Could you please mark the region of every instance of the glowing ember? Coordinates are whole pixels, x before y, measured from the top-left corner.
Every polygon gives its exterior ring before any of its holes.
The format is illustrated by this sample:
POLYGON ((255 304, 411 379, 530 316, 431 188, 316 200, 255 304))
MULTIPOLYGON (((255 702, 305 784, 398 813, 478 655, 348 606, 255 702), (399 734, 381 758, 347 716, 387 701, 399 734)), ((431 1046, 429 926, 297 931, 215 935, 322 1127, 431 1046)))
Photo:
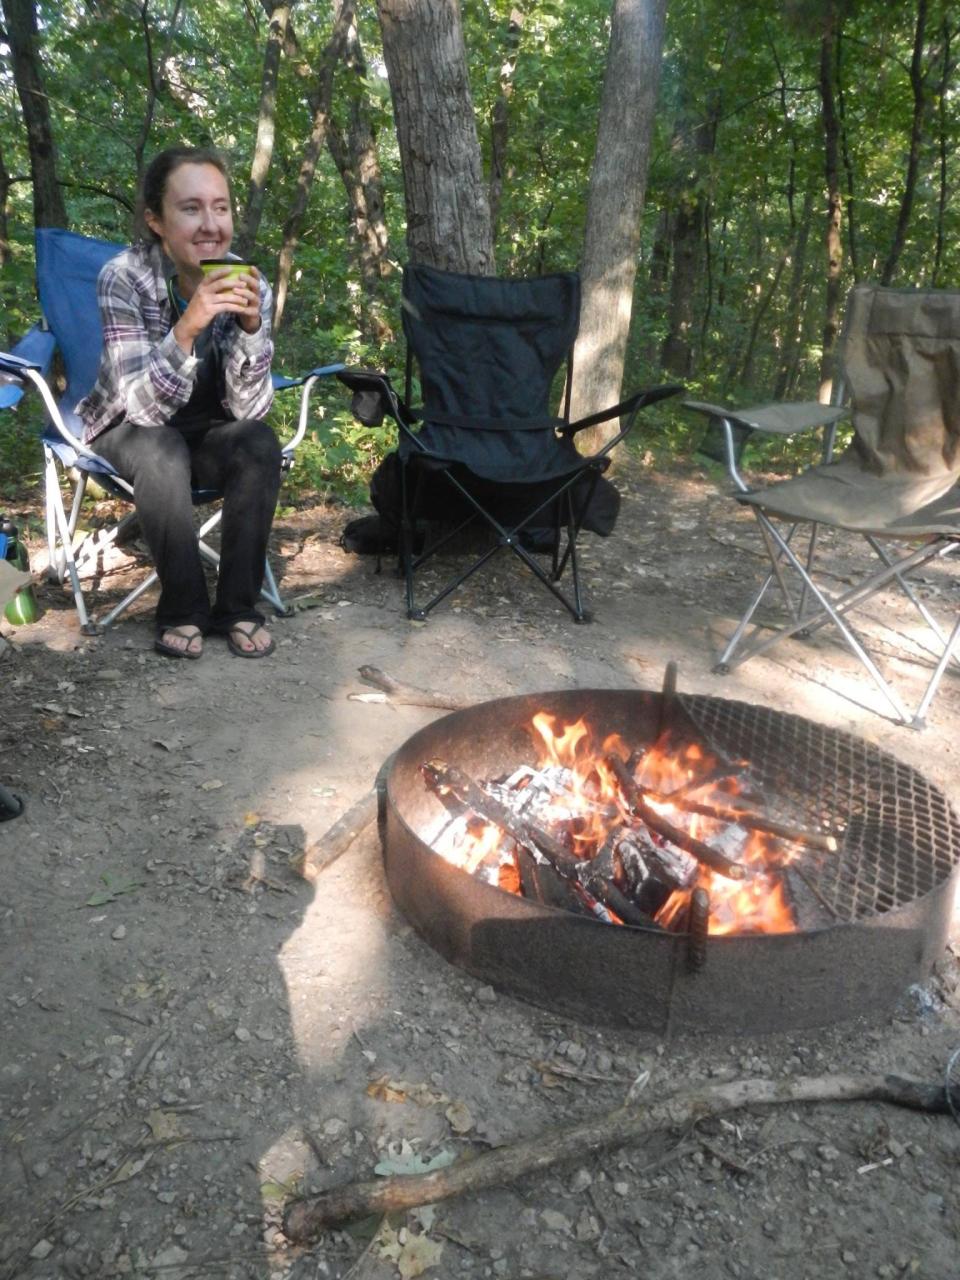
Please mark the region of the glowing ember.
POLYGON ((598 743, 583 719, 566 725, 542 711, 533 717, 531 734, 539 755, 537 766, 522 765, 508 776, 478 784, 441 760, 423 764, 421 772, 448 812, 430 839, 435 850, 449 861, 507 891, 556 902, 557 885, 572 908, 589 911, 606 921, 686 930, 691 893, 701 886, 710 897, 709 933, 783 933, 799 928, 793 901, 803 871, 788 868, 799 859, 801 843, 836 849, 832 837, 799 829, 767 815, 750 789, 749 764, 716 759, 694 743, 673 750, 662 742, 636 753, 616 734, 598 743), (544 896, 543 881, 554 887, 554 897, 544 896))

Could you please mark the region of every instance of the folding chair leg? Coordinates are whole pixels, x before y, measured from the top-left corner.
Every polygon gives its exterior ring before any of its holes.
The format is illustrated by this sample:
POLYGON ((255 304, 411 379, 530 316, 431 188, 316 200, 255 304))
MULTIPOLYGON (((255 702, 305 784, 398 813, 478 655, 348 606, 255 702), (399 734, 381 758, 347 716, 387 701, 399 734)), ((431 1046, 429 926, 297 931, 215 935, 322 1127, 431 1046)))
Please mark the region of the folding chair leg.
MULTIPOLYGON (((831 601, 812 579, 803 564, 786 541, 762 512, 757 512, 757 517, 765 531, 782 552, 815 598, 823 611, 837 627, 850 649, 859 659, 901 722, 910 725, 913 719, 897 693, 885 679, 868 652, 843 617, 843 612, 851 606, 852 600, 831 601)), ((806 624, 796 623, 757 643, 748 645, 735 662, 728 664, 731 668, 765 651, 781 640, 797 633, 806 624)), ((858 589, 849 594, 862 597, 863 592, 858 589)))
POLYGON ((50 567, 61 583, 65 575, 69 576, 75 606, 82 634, 96 634, 100 628, 90 622, 81 586, 72 544, 72 533, 65 509, 52 452, 45 444, 45 490, 48 525, 47 532, 50 555, 50 567))
POLYGON ((922 729, 925 725, 925 718, 927 710, 936 692, 947 665, 955 655, 955 651, 960 640, 960 617, 958 617, 951 634, 945 645, 944 650, 923 696, 917 708, 911 724, 916 729, 922 729))

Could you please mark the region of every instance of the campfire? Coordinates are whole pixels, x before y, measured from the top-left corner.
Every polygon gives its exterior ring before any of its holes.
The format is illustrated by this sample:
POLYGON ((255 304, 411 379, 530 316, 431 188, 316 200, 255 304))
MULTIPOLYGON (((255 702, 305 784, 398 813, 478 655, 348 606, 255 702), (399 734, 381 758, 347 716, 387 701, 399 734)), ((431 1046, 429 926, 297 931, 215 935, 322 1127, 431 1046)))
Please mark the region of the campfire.
POLYGON ((427 839, 436 853, 462 869, 503 890, 617 925, 626 924, 660 930, 719 934, 788 933, 803 927, 802 915, 817 904, 817 891, 798 863, 805 848, 834 854, 839 844, 833 834, 788 823, 768 813, 761 786, 748 761, 724 758, 690 735, 669 727, 646 749, 633 747, 618 733, 602 735, 582 717, 572 724, 540 711, 528 726, 538 760, 492 778, 475 779, 456 764, 435 758, 421 763, 421 775, 446 812, 427 839))
POLYGON ((670 669, 661 690, 572 689, 486 701, 434 720, 409 738, 393 756, 385 782, 380 827, 388 885, 398 906, 420 935, 444 957, 494 987, 564 1016, 673 1035, 681 1033, 757 1034, 888 1012, 909 984, 924 981, 946 947, 954 890, 960 880, 960 822, 943 793, 919 773, 866 740, 769 707, 681 692, 670 669))

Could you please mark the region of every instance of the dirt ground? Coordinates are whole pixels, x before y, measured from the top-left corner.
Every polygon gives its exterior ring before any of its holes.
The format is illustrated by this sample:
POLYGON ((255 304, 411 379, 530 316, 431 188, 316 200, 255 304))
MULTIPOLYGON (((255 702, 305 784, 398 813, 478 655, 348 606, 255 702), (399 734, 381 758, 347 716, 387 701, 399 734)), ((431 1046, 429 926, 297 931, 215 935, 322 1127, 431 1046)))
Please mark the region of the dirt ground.
MULTIPOLYGON (((152 653, 149 602, 101 638, 82 638, 67 599, 44 586, 44 618, 14 633, 0 665, 0 782, 27 798, 25 815, 1 826, 3 987, 0 1005, 0 1277, 49 1280, 109 1277, 374 1280, 418 1276, 567 1280, 623 1276, 802 1280, 835 1277, 960 1277, 960 1127, 953 1120, 862 1102, 748 1110, 390 1220, 324 1234, 311 1250, 289 1246, 279 1229, 282 1205, 294 1194, 438 1157, 481 1151, 615 1108, 644 1069, 651 1098, 697 1080, 891 1070, 937 1080, 960 1037, 960 920, 955 915, 951 948, 928 983, 904 994, 894 1013, 869 1023, 747 1039, 657 1037, 579 1024, 501 995, 447 964, 420 940, 390 903, 374 827, 312 886, 293 873, 291 862, 370 787, 386 756, 438 711, 354 700, 360 664, 471 699, 572 687, 658 687, 665 661, 677 659, 684 689, 768 704, 865 736, 930 776, 959 808, 960 677, 950 671, 922 734, 884 720, 870 683, 825 635, 791 643, 724 678, 710 670, 760 564, 752 522, 697 472, 638 470, 618 481, 626 495, 619 529, 609 541, 588 540, 583 560, 596 622, 579 627, 506 559, 419 625, 405 620, 400 582, 336 545, 346 512, 326 505, 278 518, 274 541, 284 589, 299 611, 275 624, 278 652, 266 662, 237 662, 213 639, 201 662, 170 662, 152 653)), ((906 613, 892 602, 899 635, 880 652, 912 692, 930 666, 906 613)), ((957 571, 931 568, 923 587, 933 606, 958 607, 957 571)), ((121 557, 99 587, 102 602, 126 581, 128 561, 121 557)), ((850 570, 838 544, 831 567, 841 580, 850 570)))

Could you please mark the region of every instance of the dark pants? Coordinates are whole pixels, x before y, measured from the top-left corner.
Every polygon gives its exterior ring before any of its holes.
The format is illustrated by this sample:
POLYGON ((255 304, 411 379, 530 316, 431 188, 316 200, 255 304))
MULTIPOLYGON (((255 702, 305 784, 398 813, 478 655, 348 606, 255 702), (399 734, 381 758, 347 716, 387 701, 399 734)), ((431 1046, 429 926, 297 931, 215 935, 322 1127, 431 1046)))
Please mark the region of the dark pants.
POLYGON ((238 620, 264 621, 256 606, 263 580, 267 542, 277 501, 281 470, 281 450, 274 431, 260 420, 197 422, 180 426, 146 427, 124 422, 97 437, 92 447, 134 486, 134 500, 142 531, 156 566, 162 590, 155 615, 158 630, 191 623, 204 631, 225 631, 238 620), (215 602, 211 611, 194 525, 191 488, 214 489, 223 494, 220 568, 215 602))

